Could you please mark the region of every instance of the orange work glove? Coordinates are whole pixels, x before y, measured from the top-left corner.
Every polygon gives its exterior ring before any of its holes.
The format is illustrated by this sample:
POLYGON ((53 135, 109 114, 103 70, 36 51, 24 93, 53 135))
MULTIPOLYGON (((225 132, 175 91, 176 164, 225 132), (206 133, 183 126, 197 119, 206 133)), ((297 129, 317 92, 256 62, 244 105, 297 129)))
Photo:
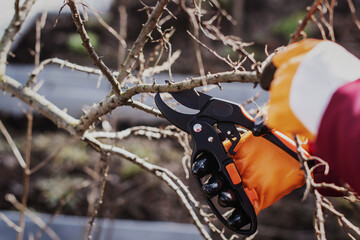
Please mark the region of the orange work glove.
POLYGON ((271 128, 275 128, 283 132, 302 135, 307 137, 312 147, 312 154, 325 160, 328 164, 332 173, 327 176, 320 176, 321 172, 314 172, 315 182, 348 183, 356 192, 360 193, 360 180, 359 176, 360 166, 360 120, 360 60, 341 46, 331 41, 312 39, 304 39, 286 47, 274 54, 270 62, 264 68, 260 83, 265 90, 269 90, 269 105, 267 125, 271 128))
MULTIPOLYGON (((237 145, 234 150, 237 153, 232 157, 238 170, 242 177, 243 181, 243 187, 251 191, 246 191, 250 200, 253 204, 256 215, 263 209, 271 205, 275 202, 295 189, 301 187, 305 182, 303 171, 300 168, 300 163, 283 150, 264 138, 262 137, 255 137, 250 130, 241 136, 241 140, 237 145), (248 193, 255 190, 256 194, 251 195, 248 193)), ((278 132, 273 130, 273 131, 286 145, 295 147, 295 143, 290 139, 278 132)), ((230 147, 231 143, 227 141, 223 144, 227 150, 230 147)))

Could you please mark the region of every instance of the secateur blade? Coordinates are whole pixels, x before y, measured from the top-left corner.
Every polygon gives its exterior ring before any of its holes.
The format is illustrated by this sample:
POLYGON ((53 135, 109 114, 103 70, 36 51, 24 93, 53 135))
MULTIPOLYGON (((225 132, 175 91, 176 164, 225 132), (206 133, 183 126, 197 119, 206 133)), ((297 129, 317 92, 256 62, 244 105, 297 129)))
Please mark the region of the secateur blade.
POLYGON ((167 120, 180 129, 184 131, 189 133, 188 127, 188 123, 194 118, 194 115, 180 113, 174 110, 167 105, 161 98, 160 93, 155 94, 155 102, 158 108, 163 114, 166 118, 167 120))
POLYGON ((174 92, 170 93, 173 97, 176 100, 183 105, 189 108, 198 110, 202 109, 202 108, 212 97, 203 93, 195 91, 196 90, 192 89, 190 90, 186 90, 179 92, 174 92))

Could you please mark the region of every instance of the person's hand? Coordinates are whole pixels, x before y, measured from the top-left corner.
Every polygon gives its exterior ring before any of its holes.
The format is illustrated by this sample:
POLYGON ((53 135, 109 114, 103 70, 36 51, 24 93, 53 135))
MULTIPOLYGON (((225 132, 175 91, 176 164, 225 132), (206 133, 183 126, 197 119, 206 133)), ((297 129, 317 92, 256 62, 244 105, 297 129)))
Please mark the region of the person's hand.
MULTIPOLYGON (((300 167, 300 163, 283 150, 262 137, 255 137, 250 130, 241 136, 240 142, 237 145, 234 150, 236 154, 232 156, 236 166, 243 180, 243 185, 250 200, 253 204, 256 215, 263 209, 271 205, 275 202, 295 189, 302 186, 304 183, 304 174, 300 167)), ((278 132, 273 131, 284 143, 295 148, 295 143, 284 135, 278 132)), ((231 143, 229 141, 224 143, 226 149, 230 148, 231 143)))
POLYGON ((350 184, 356 192, 360 192, 360 182, 358 176, 360 168, 360 147, 360 60, 334 42, 323 40, 305 39, 288 46, 274 54, 269 65, 265 67, 261 80, 261 86, 266 90, 270 90, 267 126, 285 132, 307 136, 312 146, 312 153, 328 162, 334 176, 350 184))

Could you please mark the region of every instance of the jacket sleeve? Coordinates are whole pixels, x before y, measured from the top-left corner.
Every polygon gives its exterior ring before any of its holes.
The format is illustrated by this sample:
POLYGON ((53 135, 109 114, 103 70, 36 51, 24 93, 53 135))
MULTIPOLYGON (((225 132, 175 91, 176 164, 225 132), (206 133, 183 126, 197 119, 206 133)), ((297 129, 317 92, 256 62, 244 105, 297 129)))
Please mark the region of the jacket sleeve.
POLYGON ((314 145, 314 154, 327 161, 330 168, 338 178, 349 184, 356 192, 360 193, 360 123, 360 79, 346 84, 337 89, 335 93, 333 94, 329 103, 321 120, 315 144, 314 145))

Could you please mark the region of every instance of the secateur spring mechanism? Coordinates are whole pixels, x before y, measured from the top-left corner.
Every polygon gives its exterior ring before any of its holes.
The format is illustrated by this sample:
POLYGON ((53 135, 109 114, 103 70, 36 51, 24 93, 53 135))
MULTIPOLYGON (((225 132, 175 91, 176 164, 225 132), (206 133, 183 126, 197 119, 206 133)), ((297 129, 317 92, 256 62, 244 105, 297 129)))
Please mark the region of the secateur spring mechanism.
POLYGON ((185 90, 185 91, 170 93, 174 99, 186 107, 199 111, 195 114, 185 114, 174 110, 167 105, 162 99, 159 93, 155 96, 155 102, 158 108, 169 121, 181 130, 191 134, 194 144, 191 162, 192 168, 192 172, 209 206, 220 221, 228 228, 237 233, 245 235, 251 235, 257 230, 257 218, 252 203, 257 197, 255 190, 246 188, 243 184, 242 178, 231 156, 236 154, 234 150, 241 138, 236 126, 252 131, 254 135, 263 137, 277 145, 290 154, 295 158, 297 158, 296 154, 290 149, 266 127, 261 117, 253 119, 241 105, 213 97, 203 93, 192 90, 185 90), (227 152, 222 143, 226 140, 230 141, 231 145, 227 152))

